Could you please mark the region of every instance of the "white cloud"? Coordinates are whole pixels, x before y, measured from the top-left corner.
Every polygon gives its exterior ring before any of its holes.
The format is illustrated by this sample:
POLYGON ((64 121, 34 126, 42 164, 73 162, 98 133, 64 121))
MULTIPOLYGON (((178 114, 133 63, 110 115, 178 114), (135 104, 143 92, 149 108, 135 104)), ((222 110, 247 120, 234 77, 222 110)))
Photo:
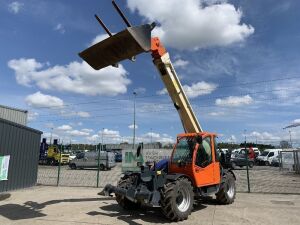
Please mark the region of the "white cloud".
POLYGON ((91 43, 88 44, 88 46, 92 46, 96 44, 109 37, 107 34, 102 34, 98 35, 93 39, 91 43))
POLYGON ((300 123, 300 119, 296 119, 292 122, 295 123, 300 123))
POLYGON ((276 96, 282 101, 278 103, 282 105, 287 104, 296 104, 300 103, 300 96, 299 98, 300 92, 300 81, 296 80, 291 80, 287 81, 281 82, 276 85, 274 85, 274 90, 281 90, 279 91, 274 92, 275 97, 276 96))
MULTIPOLYGON (((103 135, 104 143, 116 143, 125 142, 132 143, 133 137, 131 136, 124 136, 120 135, 120 131, 106 129, 99 131, 98 134, 97 134, 86 137, 87 142, 101 142, 102 137, 102 133, 103 135)), ((149 143, 152 139, 152 142, 170 143, 174 143, 174 138, 167 134, 161 134, 153 132, 149 132, 136 137, 136 143, 140 142, 147 143, 149 143)))
MULTIPOLYGON (((216 84, 210 83, 209 83, 202 81, 203 82, 193 83, 191 86, 187 85, 183 85, 183 88, 188 98, 195 98, 199 96, 209 94, 216 90, 217 86, 216 84)), ((164 95, 168 93, 167 89, 165 88, 163 88, 163 89, 156 92, 156 94, 160 95, 164 95)))
POLYGON ((183 85, 183 89, 185 90, 187 97, 191 98, 195 98, 199 96, 209 94, 213 92, 217 87, 217 85, 212 83, 208 83, 203 81, 201 82, 195 83, 190 86, 188 85, 183 85))
POLYGON ((67 135, 68 134, 72 136, 88 136, 91 134, 89 132, 85 132, 81 130, 82 131, 76 130, 70 130, 72 131, 67 131, 67 135))
POLYGON ((100 142, 100 140, 101 140, 99 135, 95 134, 95 135, 90 136, 86 138, 88 142, 100 142))
POLYGON ((86 118, 90 117, 90 113, 84 111, 80 111, 76 113, 77 115, 81 117, 86 118))
POLYGON ((15 14, 18 14, 20 10, 24 7, 24 3, 18 2, 19 1, 15 1, 11 3, 8 5, 8 7, 9 11, 15 14))
POLYGON ((226 98, 220 99, 221 98, 216 99, 216 102, 215 102, 217 106, 223 106, 227 107, 228 106, 232 106, 236 107, 238 106, 249 105, 253 103, 254 101, 252 97, 248 95, 246 95, 241 97, 237 96, 230 96, 226 98))
POLYGON ((60 32, 62 34, 64 34, 66 31, 64 27, 60 22, 59 24, 57 24, 54 28, 54 30, 60 32))
POLYGON ((44 90, 57 90, 57 91, 74 93, 88 95, 96 95, 115 96, 119 94, 123 94, 127 92, 127 87, 131 82, 126 76, 127 72, 121 64, 118 69, 110 66, 98 71, 91 68, 87 63, 75 61, 63 66, 57 65, 52 67, 48 67, 44 64, 38 62, 34 59, 28 59, 23 58, 19 59, 13 59, 8 62, 8 66, 15 71, 17 82, 22 85, 27 86, 35 85, 44 90))
POLYGON ((183 60, 179 58, 180 59, 175 60, 173 64, 174 67, 177 68, 185 68, 189 63, 189 61, 185 60, 183 60))
POLYGON ((41 92, 36 92, 35 94, 29 95, 25 98, 25 103, 26 101, 27 105, 34 107, 59 107, 57 108, 63 107, 64 103, 63 100, 57 97, 49 95, 42 94, 41 92))
POLYGON ((136 92, 138 94, 145 94, 146 92, 146 88, 140 87, 135 89, 134 88, 134 92, 136 92))
POLYGON ((130 129, 134 129, 134 126, 136 130, 137 128, 138 130, 138 125, 133 126, 135 125, 132 124, 127 127, 130 129))
POLYGON ((28 122, 30 122, 36 120, 39 115, 39 113, 35 112, 29 112, 28 115, 28 122))
POLYGON ((116 137, 120 137, 120 135, 119 131, 112 130, 106 129, 99 131, 99 135, 102 135, 103 133, 103 136, 116 137))
POLYGON ((169 136, 168 134, 164 134, 162 135, 158 133, 152 132, 148 132, 148 133, 141 135, 141 136, 138 140, 141 142, 150 142, 152 139, 152 142, 171 143, 174 143, 174 141, 173 137, 169 136))
POLYGON ((237 137, 236 139, 235 135, 231 135, 226 141, 230 143, 236 143, 237 141, 237 137))
POLYGON ((160 90, 155 93, 159 95, 164 95, 168 93, 166 88, 164 88, 160 90))
POLYGON ((209 1, 210 4, 207 4, 208 1, 198 0, 185 0, 187 1, 177 0, 168 1, 154 0, 150 1, 146 0, 127 0, 128 6, 132 12, 136 11, 142 16, 146 18, 149 22, 158 21, 160 25, 155 28, 154 33, 159 36, 166 45, 179 49, 189 49, 193 50, 205 47, 216 46, 224 46, 243 41, 254 32, 254 28, 251 25, 241 24, 242 13, 241 9, 237 9, 231 4, 222 1, 218 4, 213 4, 217 1, 209 1))
POLYGON ((274 134, 272 134, 268 132, 260 132, 255 131, 251 132, 251 133, 247 135, 247 137, 251 137, 255 139, 256 140, 265 142, 272 141, 280 141, 281 139, 282 138, 274 134))
POLYGON ((72 130, 72 127, 69 125, 62 125, 58 127, 57 126, 56 130, 63 131, 68 131, 72 130))
POLYGON ((209 115, 212 116, 221 116, 225 115, 225 113, 221 111, 219 112, 210 112, 209 115))
POLYGON ((61 137, 59 135, 54 133, 46 132, 47 133, 43 133, 42 137, 43 135, 43 138, 47 138, 48 144, 50 141, 51 136, 52 138, 52 142, 53 144, 53 139, 58 139, 61 137))
POLYGON ((93 129, 89 129, 85 128, 85 129, 80 130, 84 132, 90 133, 94 131, 93 129))

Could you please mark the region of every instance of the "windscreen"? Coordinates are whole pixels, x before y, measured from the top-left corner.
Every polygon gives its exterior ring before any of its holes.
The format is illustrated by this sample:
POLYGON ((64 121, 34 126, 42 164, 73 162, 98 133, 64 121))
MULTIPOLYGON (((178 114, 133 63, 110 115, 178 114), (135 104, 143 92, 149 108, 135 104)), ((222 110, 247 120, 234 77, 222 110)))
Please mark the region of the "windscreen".
POLYGON ((172 162, 177 163, 191 163, 192 161, 193 152, 196 142, 194 138, 182 138, 184 139, 180 139, 176 146, 176 148, 173 154, 172 158, 172 162))

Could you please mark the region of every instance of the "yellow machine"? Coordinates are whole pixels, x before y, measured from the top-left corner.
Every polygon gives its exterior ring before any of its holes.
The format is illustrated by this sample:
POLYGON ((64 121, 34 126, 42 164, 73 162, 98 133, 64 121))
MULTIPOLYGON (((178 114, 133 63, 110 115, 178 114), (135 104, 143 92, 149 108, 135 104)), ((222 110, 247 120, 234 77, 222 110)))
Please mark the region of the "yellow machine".
POLYGON ((68 164, 70 155, 69 154, 61 153, 59 148, 58 146, 57 139, 55 139, 53 145, 49 145, 46 143, 46 139, 44 138, 42 141, 40 148, 40 150, 39 163, 45 165, 58 165, 60 161, 61 164, 68 164))
POLYGON ((69 163, 69 159, 70 155, 68 154, 60 154, 60 151, 56 145, 51 145, 53 146, 49 146, 47 156, 47 164, 54 165, 60 164, 59 163, 60 160, 61 164, 67 164, 69 163), (60 159, 61 156, 61 161, 60 159))

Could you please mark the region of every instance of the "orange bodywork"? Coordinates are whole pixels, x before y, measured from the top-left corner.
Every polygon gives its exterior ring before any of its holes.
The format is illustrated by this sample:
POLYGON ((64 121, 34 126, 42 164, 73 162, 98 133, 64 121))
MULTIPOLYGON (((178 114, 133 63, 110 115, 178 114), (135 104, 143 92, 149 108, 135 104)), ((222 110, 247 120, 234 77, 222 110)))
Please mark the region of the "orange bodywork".
MULTIPOLYGON (((170 161, 169 166, 169 173, 178 173, 183 174, 190 178, 193 183, 193 185, 197 187, 201 187, 219 184, 221 179, 220 174, 220 163, 216 159, 216 153, 214 143, 215 145, 214 141, 213 141, 217 134, 205 132, 200 133, 193 133, 179 134, 177 137, 178 142, 181 138, 201 136, 204 138, 210 135, 211 139, 212 161, 210 164, 203 168, 196 165, 196 158, 197 150, 200 144, 196 144, 192 155, 193 157, 191 163, 187 163, 186 165, 178 165, 178 163, 170 161)), ((174 147, 173 152, 171 158, 172 160, 176 147, 177 143, 174 147)))
POLYGON ((162 56, 166 53, 168 52, 166 50, 160 41, 158 37, 153 37, 155 38, 151 38, 151 52, 153 59, 156 59, 161 57, 162 56))

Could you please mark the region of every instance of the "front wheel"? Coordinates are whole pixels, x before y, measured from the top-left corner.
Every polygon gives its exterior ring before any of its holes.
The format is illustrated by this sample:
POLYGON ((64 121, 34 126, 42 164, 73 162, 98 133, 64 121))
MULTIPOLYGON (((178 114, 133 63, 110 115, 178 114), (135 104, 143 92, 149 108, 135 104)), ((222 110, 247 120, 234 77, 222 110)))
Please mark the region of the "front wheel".
POLYGON ((181 178, 177 180, 166 184, 165 185, 162 191, 161 198, 161 205, 163 214, 169 219, 173 221, 181 221, 187 219, 189 215, 190 215, 193 208, 194 198, 193 186, 189 180, 185 178, 181 178))
MULTIPOLYGON (((120 207, 121 206, 123 209, 128 210, 133 210, 138 209, 141 207, 141 203, 139 202, 133 202, 128 199, 124 196, 118 194, 114 194, 116 195, 116 200, 120 207)), ((130 187, 134 184, 136 178, 133 176, 128 176, 130 177, 125 177, 121 178, 121 179, 118 183, 117 187, 120 188, 128 189, 130 187)))
POLYGON ((219 190, 216 194, 216 198, 219 203, 224 204, 230 204, 234 202, 235 196, 236 194, 235 179, 232 173, 230 172, 228 172, 223 175, 219 190))

